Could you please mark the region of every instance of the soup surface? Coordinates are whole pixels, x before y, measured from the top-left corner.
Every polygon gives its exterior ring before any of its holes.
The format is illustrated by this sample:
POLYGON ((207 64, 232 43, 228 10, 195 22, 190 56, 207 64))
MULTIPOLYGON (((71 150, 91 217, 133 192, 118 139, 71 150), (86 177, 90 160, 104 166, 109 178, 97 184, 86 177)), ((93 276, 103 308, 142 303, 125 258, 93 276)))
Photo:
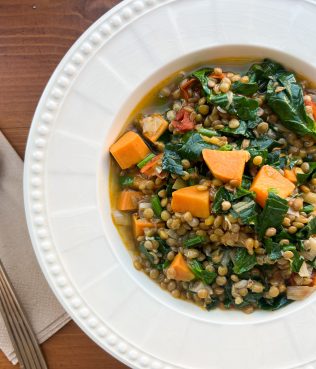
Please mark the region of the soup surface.
POLYGON ((135 109, 127 127, 110 149, 112 156, 110 182, 113 219, 132 255, 135 268, 143 272, 174 297, 185 299, 209 310, 218 307, 224 309, 236 308, 250 314, 255 309, 276 310, 296 300, 302 300, 314 292, 316 284, 316 221, 315 217, 316 195, 316 93, 306 81, 276 62, 268 59, 250 62, 236 59, 176 74, 152 90, 135 109))

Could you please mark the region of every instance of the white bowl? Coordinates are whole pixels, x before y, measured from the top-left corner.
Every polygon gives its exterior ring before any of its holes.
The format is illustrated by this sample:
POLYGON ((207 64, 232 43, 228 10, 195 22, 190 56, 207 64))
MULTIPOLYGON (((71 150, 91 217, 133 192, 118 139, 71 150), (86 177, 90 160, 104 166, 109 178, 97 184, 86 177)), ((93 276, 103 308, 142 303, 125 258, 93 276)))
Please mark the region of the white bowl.
POLYGON ((316 295, 302 302, 296 302, 276 312, 255 311, 251 316, 239 312, 215 310, 207 312, 190 303, 172 298, 147 277, 133 268, 131 258, 112 222, 109 198, 109 161, 108 149, 123 128, 130 113, 145 94, 160 81, 181 69, 225 57, 272 58, 316 81, 316 46, 314 42, 316 9, 314 1, 274 0, 261 1, 257 0, 178 0, 168 1, 148 0, 124 1, 96 22, 74 45, 57 68, 43 94, 35 114, 27 147, 24 182, 26 214, 34 249, 47 280, 64 307, 85 332, 103 348, 131 367, 165 368, 276 368, 294 368, 304 365, 305 369, 316 368, 315 336, 314 332, 316 295))

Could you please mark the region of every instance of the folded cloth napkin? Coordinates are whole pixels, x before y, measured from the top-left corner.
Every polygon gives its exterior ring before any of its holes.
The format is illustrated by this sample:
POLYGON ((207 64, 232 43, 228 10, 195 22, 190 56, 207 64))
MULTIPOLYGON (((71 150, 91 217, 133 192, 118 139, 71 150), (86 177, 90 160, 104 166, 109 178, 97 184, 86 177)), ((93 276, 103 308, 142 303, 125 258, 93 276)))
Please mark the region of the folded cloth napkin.
MULTIPOLYGON (((60 305, 51 291, 40 269, 33 251, 26 224, 24 212, 22 183, 23 171, 23 162, 0 131, 0 257, 36 335, 40 343, 46 340, 69 321, 70 319, 60 305)), ((0 315, 0 348, 12 363, 18 363, 3 321, 0 315)))

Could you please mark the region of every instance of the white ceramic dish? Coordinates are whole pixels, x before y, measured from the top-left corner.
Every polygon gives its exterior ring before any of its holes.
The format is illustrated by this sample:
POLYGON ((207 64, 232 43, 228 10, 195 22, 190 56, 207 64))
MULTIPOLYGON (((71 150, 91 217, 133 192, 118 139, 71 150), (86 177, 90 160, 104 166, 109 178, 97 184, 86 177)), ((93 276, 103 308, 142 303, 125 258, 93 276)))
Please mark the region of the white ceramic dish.
POLYGON ((126 0, 99 19, 75 44, 60 63, 48 84, 36 110, 27 147, 24 183, 26 214, 33 245, 44 274, 59 300, 77 323, 94 341, 121 361, 134 368, 247 369, 316 368, 316 336, 314 332, 316 321, 316 295, 301 303, 295 303, 277 312, 256 312, 249 316, 238 312, 204 311, 191 304, 171 298, 144 275, 133 269, 131 259, 112 223, 109 201, 108 181, 109 161, 108 148, 120 131, 132 109, 145 93, 165 77, 182 68, 216 58, 234 56, 271 57, 316 80, 316 46, 314 39, 316 28, 316 2, 308 0, 126 0))

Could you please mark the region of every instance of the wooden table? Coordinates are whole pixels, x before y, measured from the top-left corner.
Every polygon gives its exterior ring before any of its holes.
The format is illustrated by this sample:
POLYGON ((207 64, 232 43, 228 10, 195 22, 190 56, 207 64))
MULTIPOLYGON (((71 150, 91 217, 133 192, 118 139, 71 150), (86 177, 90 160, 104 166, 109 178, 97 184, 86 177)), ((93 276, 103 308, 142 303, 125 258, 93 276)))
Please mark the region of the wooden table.
MULTIPOLYGON (((27 137, 33 114, 40 96, 51 74, 63 56, 69 48, 88 26, 113 6, 117 4, 120 0, 0 0, 0 128, 23 159, 27 137)), ((74 323, 70 323, 42 345, 50 369, 122 369, 126 367, 107 354, 89 339, 74 323)), ((10 369, 14 368, 0 351, 0 369, 10 369)))

